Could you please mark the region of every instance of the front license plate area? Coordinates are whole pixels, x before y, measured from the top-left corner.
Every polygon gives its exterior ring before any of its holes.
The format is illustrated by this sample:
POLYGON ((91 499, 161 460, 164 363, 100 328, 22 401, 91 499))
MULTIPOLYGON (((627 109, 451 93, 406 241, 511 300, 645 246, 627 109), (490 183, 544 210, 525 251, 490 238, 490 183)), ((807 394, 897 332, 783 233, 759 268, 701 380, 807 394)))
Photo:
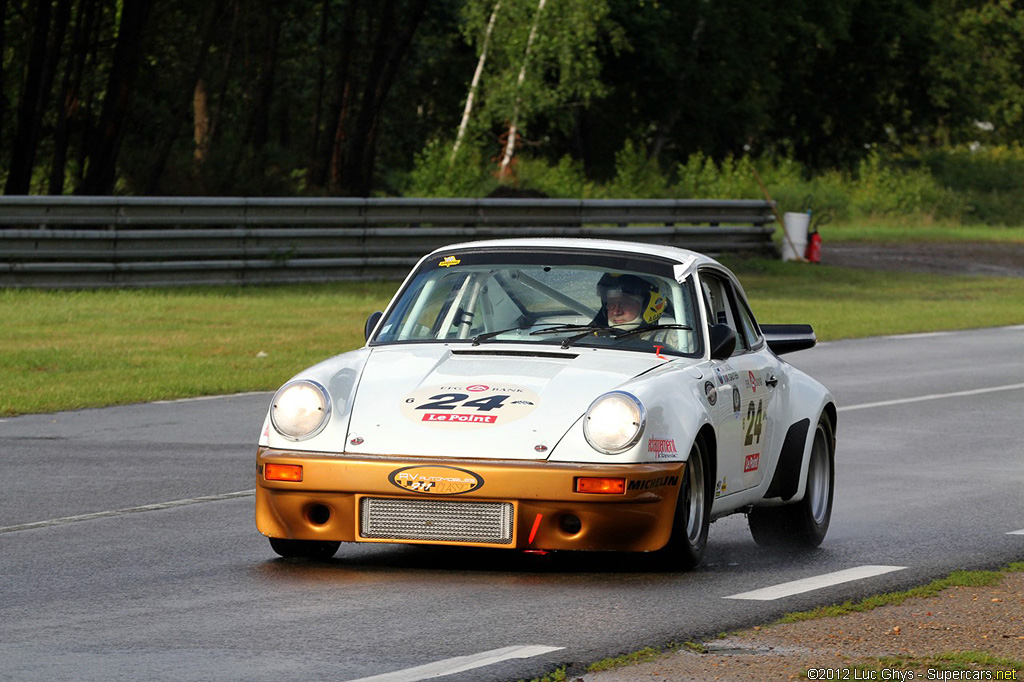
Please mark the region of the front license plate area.
POLYGON ((511 545, 514 539, 515 505, 509 502, 491 502, 365 497, 360 499, 359 518, 360 538, 366 540, 389 541, 413 541, 443 543, 464 543, 498 545, 511 545))

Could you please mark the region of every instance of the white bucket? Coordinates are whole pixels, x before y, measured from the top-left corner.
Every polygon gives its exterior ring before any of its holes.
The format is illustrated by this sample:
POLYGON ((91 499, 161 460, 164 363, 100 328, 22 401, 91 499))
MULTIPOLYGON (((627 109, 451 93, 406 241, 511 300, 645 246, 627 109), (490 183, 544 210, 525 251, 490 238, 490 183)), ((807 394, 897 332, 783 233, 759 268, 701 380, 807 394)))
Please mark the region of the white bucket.
POLYGON ((809 213, 795 212, 785 212, 784 217, 784 228, 786 236, 783 241, 782 250, 782 261, 803 260, 807 244, 809 225, 811 217, 809 213))

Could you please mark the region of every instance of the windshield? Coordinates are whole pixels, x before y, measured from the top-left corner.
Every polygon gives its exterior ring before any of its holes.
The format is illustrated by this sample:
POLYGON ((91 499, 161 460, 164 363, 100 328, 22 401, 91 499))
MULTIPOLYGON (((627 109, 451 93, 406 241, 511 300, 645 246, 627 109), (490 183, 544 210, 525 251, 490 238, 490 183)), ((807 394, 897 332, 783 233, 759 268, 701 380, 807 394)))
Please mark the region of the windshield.
POLYGON ((401 343, 450 342, 477 345, 496 342, 562 346, 599 346, 697 357, 702 351, 691 277, 678 284, 673 277, 673 262, 628 254, 518 249, 461 252, 453 251, 425 261, 402 291, 370 345, 401 343))

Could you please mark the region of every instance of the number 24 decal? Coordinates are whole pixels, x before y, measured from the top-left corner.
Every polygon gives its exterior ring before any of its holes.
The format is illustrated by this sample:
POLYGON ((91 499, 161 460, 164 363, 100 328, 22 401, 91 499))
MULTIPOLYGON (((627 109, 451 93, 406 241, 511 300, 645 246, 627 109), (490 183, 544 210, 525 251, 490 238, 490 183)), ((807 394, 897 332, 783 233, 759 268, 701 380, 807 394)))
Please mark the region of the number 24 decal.
POLYGON ((744 446, 748 446, 754 443, 759 443, 762 432, 764 418, 762 401, 758 399, 756 410, 753 400, 749 404, 745 420, 746 436, 744 446))
POLYGON ((471 396, 467 394, 455 393, 446 393, 431 396, 430 400, 432 401, 419 406, 415 409, 424 410, 452 410, 457 407, 468 408, 473 408, 479 411, 488 411, 500 408, 509 395, 496 395, 478 398, 473 400, 466 400, 471 396))

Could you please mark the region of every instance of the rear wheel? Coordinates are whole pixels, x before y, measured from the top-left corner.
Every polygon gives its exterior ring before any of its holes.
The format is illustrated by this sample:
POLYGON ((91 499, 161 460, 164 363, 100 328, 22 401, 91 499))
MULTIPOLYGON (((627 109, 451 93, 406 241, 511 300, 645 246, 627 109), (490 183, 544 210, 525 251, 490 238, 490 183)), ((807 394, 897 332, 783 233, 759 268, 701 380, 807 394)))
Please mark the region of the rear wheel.
POLYGON ((780 546, 814 548, 820 545, 828 530, 833 502, 834 486, 834 440, 832 427, 826 416, 822 415, 814 434, 807 476, 805 495, 800 502, 779 507, 753 508, 747 516, 751 533, 755 541, 761 546, 780 546))
POLYGON ((699 436, 691 450, 690 455, 685 467, 683 482, 676 508, 672 532, 668 545, 661 551, 665 560, 671 567, 689 570, 698 565, 702 559, 706 548, 712 499, 709 483, 710 472, 709 457, 703 441, 699 436))
POLYGON ((334 541, 316 541, 269 538, 270 545, 277 554, 286 558, 304 558, 318 560, 325 560, 331 558, 340 546, 340 542, 334 541))

